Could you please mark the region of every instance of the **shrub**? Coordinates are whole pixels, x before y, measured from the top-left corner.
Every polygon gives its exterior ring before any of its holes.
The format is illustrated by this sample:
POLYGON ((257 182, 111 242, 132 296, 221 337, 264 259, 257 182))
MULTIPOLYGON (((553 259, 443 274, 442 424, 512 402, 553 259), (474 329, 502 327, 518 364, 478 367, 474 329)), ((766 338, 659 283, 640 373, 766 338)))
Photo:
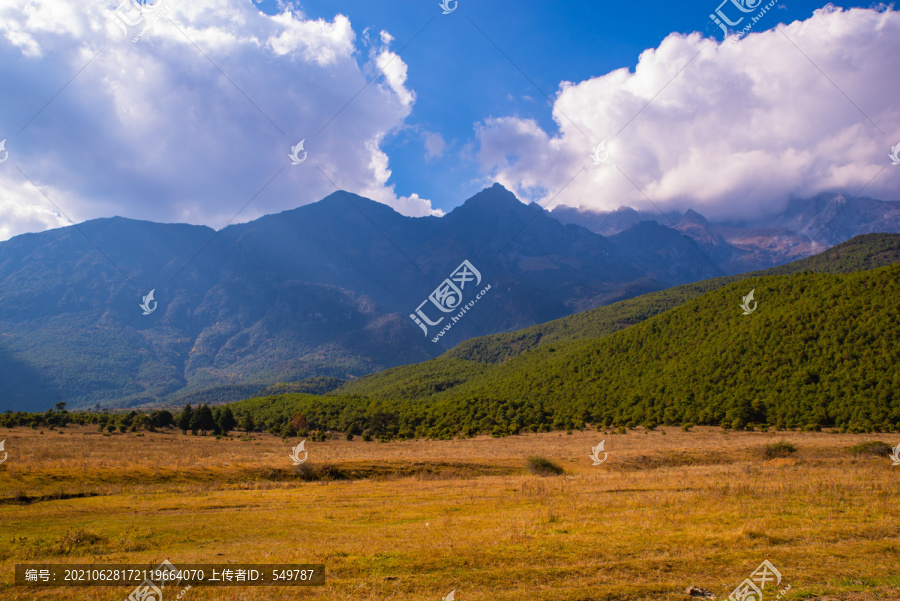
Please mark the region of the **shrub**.
POLYGON ((340 469, 332 465, 326 464, 319 466, 314 466, 311 462, 307 461, 294 468, 297 475, 300 479, 306 481, 339 480, 345 480, 350 479, 348 475, 340 469))
POLYGON ((764 453, 764 456, 768 459, 779 457, 787 457, 796 452, 798 450, 794 445, 783 440, 766 445, 764 453))
POLYGON ((533 474, 543 476, 560 475, 564 473, 564 469, 555 463, 544 457, 535 455, 535 456, 528 457, 526 466, 528 471, 533 474))
POLYGON ((887 456, 891 455, 893 448, 889 445, 881 441, 873 441, 875 440, 865 442, 852 446, 847 449, 848 452, 854 455, 864 455, 887 456))

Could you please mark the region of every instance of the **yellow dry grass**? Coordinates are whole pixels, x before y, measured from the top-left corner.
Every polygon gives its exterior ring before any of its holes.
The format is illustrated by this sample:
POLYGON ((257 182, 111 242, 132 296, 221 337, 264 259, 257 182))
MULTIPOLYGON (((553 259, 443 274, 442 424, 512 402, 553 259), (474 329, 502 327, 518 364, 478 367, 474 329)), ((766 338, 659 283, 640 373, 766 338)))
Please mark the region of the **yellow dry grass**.
POLYGON ((672 428, 618 435, 591 431, 445 441, 370 442, 337 440, 306 444, 311 464, 335 466, 354 480, 300 482, 287 455, 295 442, 257 433, 250 441, 163 433, 100 435, 95 428, 68 427, 61 433, 17 428, 0 432, 10 458, 0 466, 0 599, 126 599, 128 588, 25 588, 12 586, 14 564, 45 561, 59 563, 160 563, 325 563, 325 587, 193 587, 182 600, 357 600, 408 599, 438 601, 455 588, 457 601, 521 599, 589 601, 686 599, 684 588, 694 584, 724 599, 766 558, 779 568, 790 590, 782 599, 900 599, 900 470, 884 457, 849 455, 845 447, 877 438, 896 445, 896 435, 730 432, 702 427, 688 433, 672 428), (567 469, 566 475, 540 478, 523 469, 530 455, 543 455, 567 469), (764 445, 783 439, 796 445, 799 451, 788 458, 764 459, 764 445), (605 438, 609 459, 591 467, 590 448, 605 438))

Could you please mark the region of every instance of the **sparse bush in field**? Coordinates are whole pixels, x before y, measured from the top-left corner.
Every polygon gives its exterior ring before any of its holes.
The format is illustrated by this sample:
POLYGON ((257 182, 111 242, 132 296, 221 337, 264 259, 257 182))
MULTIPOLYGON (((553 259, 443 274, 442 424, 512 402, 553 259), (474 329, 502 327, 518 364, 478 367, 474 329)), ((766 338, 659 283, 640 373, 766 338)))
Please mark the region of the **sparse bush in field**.
POLYGON ((62 538, 57 545, 52 546, 46 549, 49 554, 58 555, 81 555, 90 552, 105 552, 110 539, 84 529, 70 529, 62 538))
POLYGON ((852 446, 847 449, 848 452, 854 455, 862 455, 889 456, 892 452, 892 447, 888 444, 881 441, 876 441, 868 441, 852 446))
POLYGON ((347 431, 345 435, 345 439, 348 441, 352 441, 354 437, 352 433, 352 432, 347 431))
POLYGON ((317 466, 308 461, 294 467, 296 473, 301 480, 308 481, 339 480, 345 480, 350 479, 348 475, 340 469, 332 465, 326 464, 317 466))
POLYGON ((555 463, 544 457, 535 455, 535 456, 528 457, 526 466, 529 472, 533 474, 543 476, 560 475, 564 473, 564 469, 555 463))
POLYGON ((681 426, 681 430, 684 432, 690 432, 691 428, 695 425, 692 423, 686 423, 681 426))
POLYGON ((371 430, 366 429, 362 433, 362 437, 363 441, 370 442, 373 440, 371 430))
POLYGON ((128 428, 129 427, 124 424, 120 424, 118 427, 119 432, 124 433, 127 431, 128 428))
POLYGON ((764 456, 768 459, 779 457, 787 457, 796 452, 797 450, 796 446, 781 439, 780 441, 766 445, 764 452, 764 456))

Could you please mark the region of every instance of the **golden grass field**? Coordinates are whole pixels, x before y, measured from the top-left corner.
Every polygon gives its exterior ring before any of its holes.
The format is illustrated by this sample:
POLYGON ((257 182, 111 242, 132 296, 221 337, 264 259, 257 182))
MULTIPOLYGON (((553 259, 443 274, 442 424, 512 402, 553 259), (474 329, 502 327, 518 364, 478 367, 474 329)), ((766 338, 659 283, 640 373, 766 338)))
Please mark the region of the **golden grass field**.
MULTIPOLYGON (((0 467, 0 599, 124 600, 133 588, 25 588, 12 585, 16 563, 195 563, 322 563, 327 567, 324 587, 193 587, 182 600, 440 600, 454 589, 456 600, 686 600, 685 588, 696 585, 724 600, 765 559, 772 561, 791 588, 782 599, 864 600, 900 598, 900 470, 886 457, 848 455, 846 447, 875 438, 896 445, 900 436, 785 432, 723 432, 716 428, 634 430, 625 435, 591 431, 443 441, 371 442, 336 440, 306 444, 310 465, 333 465, 353 475, 351 480, 304 482, 296 476, 287 453, 298 441, 257 433, 249 440, 183 435, 179 432, 102 435, 93 427, 66 427, 62 431, 0 430, 9 457, 0 467), (527 456, 539 454, 566 468, 565 475, 540 477, 524 470, 527 456), (764 459, 763 446, 782 438, 798 446, 790 458, 764 459), (605 438, 609 457, 604 464, 591 467, 590 448, 605 438)), ((779 592, 769 584, 763 599, 774 600, 779 592)))

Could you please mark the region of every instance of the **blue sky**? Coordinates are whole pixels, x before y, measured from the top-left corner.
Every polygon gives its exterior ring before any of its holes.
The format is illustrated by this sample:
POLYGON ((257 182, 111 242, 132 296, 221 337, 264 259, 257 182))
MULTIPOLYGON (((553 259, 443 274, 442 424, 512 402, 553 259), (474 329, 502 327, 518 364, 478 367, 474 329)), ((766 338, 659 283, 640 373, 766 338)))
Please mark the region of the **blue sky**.
MULTIPOLYGON (((641 52, 654 47, 673 32, 698 32, 721 39, 721 31, 708 16, 718 7, 718 1, 688 3, 660 2, 474 2, 461 0, 453 14, 436 16, 437 0, 401 4, 365 1, 336 2, 321 0, 294 4, 308 16, 330 20, 336 11, 348 15, 356 30, 388 31, 396 38, 395 49, 410 43, 400 55, 408 66, 408 87, 417 91, 416 105, 405 129, 390 137, 384 147, 393 162, 404 167, 393 169, 391 182, 396 182, 398 194, 408 195, 414 192, 432 200, 435 207, 448 211, 481 189, 472 161, 462 161, 459 154, 472 141, 473 125, 487 116, 513 115, 536 120, 546 132, 558 132, 551 115, 552 100, 561 81, 583 81, 623 67, 633 69, 641 52), (448 143, 447 154, 440 159, 425 160, 423 132, 437 132, 448 143)), ((823 3, 790 1, 778 3, 778 9, 755 27, 760 31, 781 22, 807 19, 823 3)), ((280 12, 279 3, 268 0, 258 6, 267 13, 280 12)), ((868 4, 838 2, 833 5, 849 8, 868 4)))
MULTIPOLYGON (((712 218, 759 218, 782 208, 791 197, 834 191, 900 201, 900 169, 890 169, 889 151, 900 142, 900 85, 895 62, 900 53, 900 13, 884 6, 777 1, 744 38, 725 37, 710 17, 721 1, 685 3, 523 2, 458 2, 452 14, 442 15, 438 0, 415 2, 314 1, 289 4, 267 0, 132 0, 152 5, 142 16, 125 3, 118 13, 139 24, 115 27, 117 1, 76 6, 64 0, 9 0, 0 9, 0 137, 10 155, 0 166, 0 239, 110 215, 220 227, 314 202, 339 188, 367 196, 412 216, 445 213, 496 180, 524 200, 605 210, 626 206, 649 210, 697 210, 712 218), (302 165, 292 165, 287 153, 302 139, 309 157, 302 165), (593 165, 588 153, 604 140, 610 160, 593 165)), ((766 3, 761 0, 732 0, 750 6, 743 14, 728 0, 721 10, 746 24, 766 3)))

